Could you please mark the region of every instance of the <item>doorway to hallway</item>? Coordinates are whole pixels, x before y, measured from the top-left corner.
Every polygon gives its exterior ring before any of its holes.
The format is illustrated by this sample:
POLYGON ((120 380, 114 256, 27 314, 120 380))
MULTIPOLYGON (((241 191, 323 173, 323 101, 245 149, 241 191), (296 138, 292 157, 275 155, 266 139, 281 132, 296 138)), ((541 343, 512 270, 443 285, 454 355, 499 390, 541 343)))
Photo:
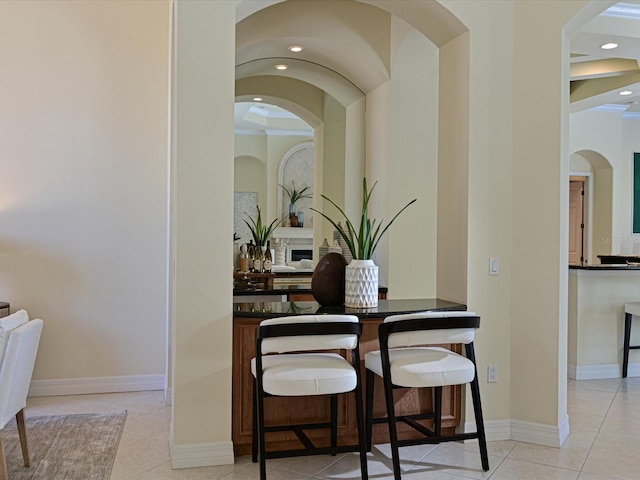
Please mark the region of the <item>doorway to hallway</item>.
POLYGON ((570 176, 569 206, 569 264, 582 264, 585 262, 584 253, 585 247, 585 214, 584 216, 585 206, 584 202, 585 196, 586 177, 580 176, 570 176))

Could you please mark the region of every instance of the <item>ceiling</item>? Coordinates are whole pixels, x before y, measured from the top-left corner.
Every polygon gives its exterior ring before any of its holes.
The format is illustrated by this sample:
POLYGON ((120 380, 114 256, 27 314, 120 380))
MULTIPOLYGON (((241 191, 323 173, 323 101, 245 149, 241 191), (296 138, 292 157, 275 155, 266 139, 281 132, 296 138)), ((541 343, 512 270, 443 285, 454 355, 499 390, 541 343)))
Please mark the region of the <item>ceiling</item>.
POLYGON ((626 117, 640 118, 640 69, 638 63, 640 56, 640 0, 629 0, 615 4, 585 26, 571 41, 570 89, 571 93, 571 113, 594 108, 620 112, 626 117), (616 43, 619 47, 605 51, 600 47, 607 43, 616 43), (624 96, 618 94, 623 91, 632 92, 624 96))
MULTIPOLYGON (((640 69, 638 64, 640 57, 640 0, 628 0, 613 5, 585 26, 571 41, 570 85, 572 113, 595 108, 600 110, 617 111, 625 117, 640 118, 640 69), (602 50, 601 45, 612 42, 619 44, 616 49, 602 50), (633 92, 626 96, 618 95, 622 91, 633 92)), ((252 100, 235 103, 235 128, 237 134, 250 135, 295 135, 313 138, 313 128, 295 114, 265 101, 252 100)), ((326 63, 327 51, 333 52, 329 39, 319 37, 307 36, 300 61, 325 69, 316 74, 331 76, 337 72, 332 68, 328 68, 326 63)), ((263 53, 273 41, 277 43, 278 51, 284 50, 286 44, 295 43, 296 38, 283 38, 282 33, 288 28, 285 24, 269 40, 258 43, 263 53)), ((259 67, 258 61, 240 63, 238 69, 259 67)), ((346 95, 362 92, 355 84, 349 84, 350 91, 346 95)), ((269 51, 269 68, 273 68, 273 52, 269 51)), ((368 72, 370 68, 363 63, 360 67, 368 72)), ((246 59, 241 52, 239 60, 246 59)), ((277 8, 284 8, 286 1, 277 8)), ((252 25, 244 25, 240 28, 248 28, 252 25)), ((295 61, 288 57, 288 63, 295 61)), ((378 83, 385 78, 377 78, 378 83)))
POLYGON ((309 137, 313 138, 314 132, 312 127, 294 114, 280 107, 258 101, 250 102, 235 102, 235 133, 239 135, 287 135, 309 137))

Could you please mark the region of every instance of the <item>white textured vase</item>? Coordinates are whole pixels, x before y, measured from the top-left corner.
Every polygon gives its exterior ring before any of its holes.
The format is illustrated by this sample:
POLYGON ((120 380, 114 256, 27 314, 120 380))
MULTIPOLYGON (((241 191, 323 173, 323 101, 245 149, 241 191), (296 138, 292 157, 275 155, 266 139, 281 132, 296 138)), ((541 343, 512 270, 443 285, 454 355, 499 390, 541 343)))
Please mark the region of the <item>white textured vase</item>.
POLYGON ((346 267, 345 274, 345 306, 355 308, 368 308, 377 307, 378 303, 378 266, 374 264, 373 260, 357 260, 353 259, 346 267))

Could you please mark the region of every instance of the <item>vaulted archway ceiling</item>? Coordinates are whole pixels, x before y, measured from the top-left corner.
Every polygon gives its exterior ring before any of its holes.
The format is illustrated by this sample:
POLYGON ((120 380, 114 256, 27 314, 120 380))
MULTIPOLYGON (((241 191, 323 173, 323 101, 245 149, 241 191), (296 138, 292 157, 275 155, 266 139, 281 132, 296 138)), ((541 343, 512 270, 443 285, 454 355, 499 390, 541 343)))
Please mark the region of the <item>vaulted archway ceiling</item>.
POLYGON ((610 7, 584 27, 571 41, 571 68, 570 73, 571 111, 576 112, 594 108, 620 112, 625 116, 640 118, 640 0, 629 0, 610 7), (602 50, 601 46, 608 43, 618 44, 617 48, 602 50), (631 92, 621 96, 620 92, 631 92))
MULTIPOLYGON (((444 7, 435 1, 399 2, 395 0, 270 0, 253 1, 240 0, 236 6, 236 89, 237 100, 250 101, 248 89, 237 89, 240 81, 245 87, 251 79, 275 76, 283 82, 291 81, 291 90, 305 83, 324 92, 346 107, 359 100, 372 91, 389 81, 392 58, 392 15, 403 20, 428 37, 437 45, 443 44, 465 31, 465 26, 444 7), (292 45, 300 45, 304 50, 292 53, 288 48, 292 45), (275 64, 287 65, 287 70, 277 71, 275 64)), ((256 119, 255 108, 262 108, 267 115, 266 120, 284 115, 267 103, 236 106, 236 131, 240 131, 238 120, 242 121, 245 129, 250 128, 249 120, 256 119)), ((283 100, 256 90, 264 102, 276 100, 278 106, 282 106, 283 100)), ((267 131, 257 122, 254 127, 261 132, 267 131)))

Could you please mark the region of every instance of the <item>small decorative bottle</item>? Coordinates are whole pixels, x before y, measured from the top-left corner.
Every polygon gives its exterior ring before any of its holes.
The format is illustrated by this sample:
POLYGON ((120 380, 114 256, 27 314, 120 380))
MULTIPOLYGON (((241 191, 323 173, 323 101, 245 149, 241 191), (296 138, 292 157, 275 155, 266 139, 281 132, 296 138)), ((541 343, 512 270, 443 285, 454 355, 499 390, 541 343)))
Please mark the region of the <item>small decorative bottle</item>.
POLYGON ((256 273, 261 273, 262 271, 262 248, 260 245, 256 245, 255 249, 253 250, 255 251, 253 263, 253 271, 256 273))
POLYGON ((266 250, 264 255, 263 264, 263 271, 266 273, 271 273, 272 267, 272 258, 270 245, 270 241, 268 239, 266 250))
POLYGON ((249 272, 249 257, 247 244, 242 244, 240 248, 239 264, 239 268, 240 272, 245 273, 249 272))
POLYGON ((249 263, 249 270, 250 272, 254 272, 254 263, 256 250, 252 240, 251 239, 248 247, 249 263))

